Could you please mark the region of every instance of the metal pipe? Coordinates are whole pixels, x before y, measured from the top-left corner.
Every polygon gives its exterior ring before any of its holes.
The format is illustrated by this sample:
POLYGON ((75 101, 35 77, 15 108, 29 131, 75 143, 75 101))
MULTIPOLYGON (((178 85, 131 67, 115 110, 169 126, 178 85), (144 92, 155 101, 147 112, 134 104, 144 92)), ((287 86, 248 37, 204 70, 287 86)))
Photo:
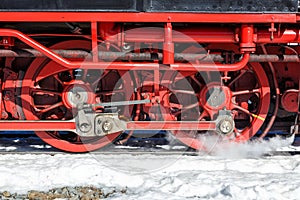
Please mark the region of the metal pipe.
MULTIPOLYGON (((245 39, 250 41, 252 37, 243 36, 237 37, 234 28, 218 27, 188 27, 180 28, 174 27, 173 36, 173 42, 176 43, 231 43, 229 44, 239 43, 239 40, 245 39)), ((268 28, 259 28, 255 34, 255 43, 258 44, 271 43, 275 44, 280 43, 300 43, 300 31, 298 28, 286 29, 281 29, 274 33, 274 37, 275 38, 271 39, 271 34, 268 28)), ((125 27, 129 30, 125 30, 125 36, 124 41, 129 43, 134 42, 164 42, 164 37, 163 28, 145 27, 138 28, 134 27, 125 27)), ((110 42, 117 43, 112 35, 110 42)))
MULTIPOLYGON (((162 53, 154 53, 156 54, 148 53, 133 53, 113 52, 109 52, 99 51, 98 55, 100 60, 109 61, 123 61, 121 60, 130 61, 150 61, 157 60, 162 61, 162 53)), ((222 55, 218 54, 201 54, 179 53, 175 53, 174 58, 176 62, 182 62, 186 61, 189 62, 193 62, 197 60, 201 62, 224 62, 225 60, 222 55)), ((263 54, 258 55, 256 54, 250 54, 249 62, 300 62, 300 59, 298 55, 277 55, 273 54, 269 55, 263 54)), ((0 49, 0 57, 45 57, 45 55, 38 51, 34 49, 22 49, 14 51, 4 49, 0 49)), ((77 58, 88 59, 92 57, 91 53, 81 50, 51 50, 55 53, 59 55, 64 58, 77 58)))
MULTIPOLYGON (((70 61, 63 58, 51 50, 24 34, 19 31, 11 29, 0 29, 0 36, 16 37, 17 38, 26 44, 44 54, 44 55, 60 65, 66 68, 66 70, 81 68, 109 69, 108 68, 112 69, 123 70, 141 70, 148 69, 155 69, 159 68, 159 65, 154 63, 155 64, 135 63, 134 64, 128 63, 116 63, 96 62, 86 62, 70 61)), ((186 64, 182 66, 177 64, 171 65, 171 68, 175 68, 177 70, 185 70, 185 67, 187 67, 191 70, 193 68, 199 71, 203 70, 204 71, 234 71, 238 70, 242 68, 246 65, 249 60, 249 53, 245 53, 240 61, 236 63, 232 64, 217 64, 211 63, 198 65, 194 65, 186 64)), ((42 70, 48 70, 47 68, 42 70)))

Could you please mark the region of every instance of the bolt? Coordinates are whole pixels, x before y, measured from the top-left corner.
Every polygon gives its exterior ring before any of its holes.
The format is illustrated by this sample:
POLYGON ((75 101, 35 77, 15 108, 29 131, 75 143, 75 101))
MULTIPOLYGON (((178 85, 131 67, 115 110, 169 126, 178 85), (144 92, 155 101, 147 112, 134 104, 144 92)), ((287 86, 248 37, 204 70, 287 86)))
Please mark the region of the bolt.
POLYGON ((82 123, 81 125, 80 123, 80 129, 81 131, 86 133, 87 132, 89 131, 91 127, 90 124, 86 123, 82 123))
POLYGON ((219 127, 221 132, 225 134, 226 134, 230 133, 233 129, 233 125, 232 125, 231 121, 227 120, 228 119, 224 119, 220 122, 220 126, 219 127))
POLYGON ((104 132, 106 132, 110 131, 113 127, 113 123, 109 121, 104 121, 102 124, 102 128, 104 132))
POLYGON ((79 98, 81 97, 79 93, 76 93, 75 96, 77 99, 81 99, 79 98))

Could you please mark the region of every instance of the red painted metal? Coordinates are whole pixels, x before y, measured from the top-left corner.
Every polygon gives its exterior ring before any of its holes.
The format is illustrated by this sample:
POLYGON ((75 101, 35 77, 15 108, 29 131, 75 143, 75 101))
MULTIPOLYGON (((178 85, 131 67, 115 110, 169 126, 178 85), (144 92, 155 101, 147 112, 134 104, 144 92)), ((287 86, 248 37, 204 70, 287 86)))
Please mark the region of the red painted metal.
MULTIPOLYGON (((83 98, 79 96, 84 92, 86 93, 86 98, 87 98, 85 103, 92 104, 96 103, 95 100, 96 97, 93 90, 92 89, 90 84, 85 82, 81 80, 73 80, 71 81, 64 85, 64 87, 63 91, 61 95, 62 101, 64 106, 69 109, 76 109, 76 105, 72 102, 69 100, 73 100, 69 98, 76 98, 76 96, 72 97, 69 96, 69 93, 72 93, 72 91, 74 88, 78 90, 79 87, 82 90, 77 94, 77 98, 83 98)), ((42 90, 41 91, 42 94, 47 94, 47 92, 42 90)))
POLYGON ((164 31, 165 33, 164 37, 163 50, 163 64, 173 64, 174 62, 174 45, 173 41, 172 26, 170 22, 169 22, 167 23, 166 23, 164 31))
POLYGON ((289 112, 297 112, 298 110, 298 102, 299 90, 293 89, 285 91, 281 98, 281 104, 284 109, 289 112))
MULTIPOLYGON (((61 66, 60 70, 75 69, 79 68, 84 69, 106 69, 129 70, 141 70, 150 69, 148 70, 158 69, 160 65, 153 63, 119 63, 115 62, 111 63, 101 62, 87 62, 69 61, 63 58, 44 46, 40 44, 24 34, 18 31, 9 29, 0 29, 0 35, 5 36, 10 36, 15 37, 19 39, 33 48, 41 52, 47 56, 47 57, 56 62, 61 66)), ((192 64, 194 65, 188 64, 177 64, 171 65, 169 69, 181 71, 181 70, 186 71, 235 71, 239 70, 244 67, 249 60, 249 54, 245 53, 242 59, 238 62, 234 64, 211 64, 205 63, 200 65, 192 64)), ((47 72, 40 72, 46 75, 41 77, 49 76, 51 73, 55 73, 59 72, 52 69, 50 69, 45 68, 42 70, 47 72)))
POLYGON ((82 13, 74 12, 0 12, 0 18, 2 22, 72 22, 89 22, 93 21, 110 22, 179 22, 188 22, 192 23, 196 22, 203 23, 273 23, 296 23, 298 18, 296 14, 253 14, 249 13, 245 14, 228 14, 220 13, 221 14, 212 13, 147 13, 113 12, 105 13, 107 12, 80 12, 82 13))
MULTIPOLYGON (((3 121, 0 121, 0 131, 76 131, 76 124, 74 120, 64 120, 66 121, 60 120, 7 120, 3 121)), ((177 130, 181 129, 186 130, 216 130, 216 126, 215 122, 208 122, 204 121, 200 122, 194 121, 186 122, 188 121, 179 121, 175 122, 171 121, 131 121, 127 123, 127 130, 177 130)))
MULTIPOLYGON (((221 83, 217 82, 210 82, 212 83, 208 83, 204 86, 199 95, 199 100, 200 106, 202 106, 208 113, 211 117, 212 119, 214 115, 218 113, 218 111, 223 109, 225 108, 228 110, 230 110, 231 101, 232 97, 232 93, 230 89, 226 86, 222 86, 221 83), (210 95, 211 91, 209 90, 214 89, 214 88, 219 89, 222 94, 224 94, 224 97, 223 101, 218 105, 213 106, 209 104, 206 97, 210 95)), ((219 96, 218 98, 223 98, 223 97, 219 96)))
POLYGON ((93 61, 94 62, 98 62, 98 57, 99 59, 98 54, 98 31, 97 22, 91 22, 91 27, 92 45, 93 61))
MULTIPOLYGON (((87 79, 81 80, 73 79, 75 78, 72 70, 60 70, 63 68, 54 62, 45 62, 48 58, 37 58, 30 65, 22 81, 22 89, 21 93, 22 101, 22 110, 27 120, 40 120, 44 118, 49 121, 54 120, 59 120, 66 121, 73 118, 73 113, 77 111, 72 109, 72 105, 68 106, 68 103, 66 103, 67 106, 63 109, 58 109, 65 106, 64 100, 59 97, 66 96, 62 93, 78 83, 80 85, 84 84, 83 87, 87 87, 87 79), (49 69, 53 71, 63 71, 71 74, 67 76, 67 80, 63 81, 59 77, 58 73, 49 73, 48 76, 42 77, 44 78, 48 77, 47 81, 39 84, 40 76, 38 73, 44 66, 48 66, 49 69), (60 87, 65 88, 65 90, 61 91, 60 87), (35 94, 37 93, 41 94, 40 96, 35 94), (68 76, 73 80, 69 80, 68 76), (48 103, 47 99, 51 99, 48 103), (61 113, 64 109, 65 113, 61 113), (49 106, 48 104, 52 102, 49 106)), ((45 130, 43 127, 43 122, 40 126, 37 122, 35 129, 36 133, 42 140, 51 145, 64 151, 77 152, 84 152, 94 150, 102 147, 110 143, 122 133, 116 133, 103 137, 80 137, 73 132, 68 132, 67 135, 59 132, 60 129, 55 129, 55 131, 40 131, 45 130)), ((71 40, 69 41, 65 41, 52 46, 53 49, 84 49, 89 50, 91 47, 91 43, 87 41, 77 40, 78 41, 71 40)), ((95 96, 93 93, 88 96, 95 96)), ((92 100, 88 100, 95 102, 95 98, 92 100)), ((31 128, 35 128, 32 125, 31 128)))
POLYGON ((76 123, 73 121, 65 121, 47 120, 49 121, 43 120, 45 121, 37 120, 6 120, 4 121, 0 121, 0 131, 75 131, 76 129, 76 123))
POLYGON ((1 97, 0 110, 3 118, 22 119, 23 115, 29 121, 0 121, 0 130, 33 130, 46 142, 53 146, 66 151, 81 152, 100 148, 110 143, 122 133, 116 133, 103 137, 80 137, 75 134, 76 124, 72 121, 75 110, 68 96, 73 86, 77 85, 88 91, 88 104, 120 100, 140 100, 146 97, 152 100, 150 104, 130 106, 120 110, 127 118, 134 119, 126 124, 131 136, 134 130, 169 130, 184 143, 195 149, 205 149, 205 145, 198 137, 200 133, 208 132, 216 134, 218 114, 222 111, 230 114, 236 126, 232 134, 222 135, 223 139, 237 142, 250 139, 262 126, 267 116, 271 99, 271 85, 268 81, 273 79, 266 76, 264 69, 258 62, 268 62, 272 69, 276 69, 280 81, 281 91, 276 91, 276 95, 282 95, 281 102, 282 108, 289 112, 297 111, 297 93, 295 89, 299 81, 299 48, 285 45, 289 43, 300 43, 300 30, 297 25, 300 20, 299 14, 274 14, 176 13, 114 12, 0 12, 1 23, 33 22, 89 22, 91 31, 86 34, 60 34, 31 32, 29 36, 17 30, 7 29, 0 29, 0 36, 2 37, 0 53, 5 57, 5 67, 14 70, 9 76, 5 71, 1 86, 3 97, 1 97), (24 54, 21 50, 28 47, 15 41, 15 37, 30 47, 33 54, 39 56, 28 67, 23 65, 19 68, 18 64, 27 61, 19 56, 24 54), (112 58, 118 56, 112 52, 128 47, 131 55, 111 62, 99 57, 100 50, 112 58), (65 41, 49 48, 41 44, 53 43, 46 37, 75 38, 82 38, 89 41, 65 41), (181 52, 192 59, 178 59, 178 50, 175 45, 184 46, 202 45, 205 48, 181 52), (209 103, 208 98, 214 87, 219 87, 224 99, 218 104, 209 103), (202 50, 215 52, 216 63, 206 61, 201 64, 201 58, 195 59, 195 55, 205 54, 202 50), (178 76, 191 82, 192 91, 176 87, 178 76), (19 69, 28 69, 20 85, 16 82, 19 69), (272 44, 277 47, 268 47, 269 55, 262 47, 258 47, 263 44, 272 44), (78 79, 75 74, 74 69, 80 69, 82 74, 78 79), (217 71, 221 78, 217 80, 210 79, 217 71), (19 95, 22 102, 23 113, 19 111, 19 95), (146 27, 148 22, 157 23, 154 27, 146 27), (136 63, 130 56, 141 56, 136 63), (242 57, 237 62, 234 54, 238 54, 242 57), (93 74, 97 77, 94 81, 89 81, 93 74), (147 115, 153 121, 137 121, 147 119, 147 115), (177 99, 171 95, 181 93, 177 99), (193 109, 193 111, 185 115, 183 113, 193 109), (21 88, 20 95, 16 88, 21 88), (184 95, 194 96, 195 101, 190 97, 184 95), (198 77, 207 74, 203 79, 198 77), (277 62, 274 66, 269 62, 277 62), (73 52, 63 52, 69 49, 73 52), (120 87, 116 82, 122 82, 120 87), (96 70, 102 72, 97 75, 96 70), (115 94, 120 95, 113 99, 115 94), (148 59, 142 59, 145 55, 148 59), (142 46, 147 48, 138 49, 142 46))
MULTIPOLYGON (((228 80, 234 80, 234 82, 240 82, 239 84, 246 85, 240 88, 234 85, 223 83, 226 86, 214 83, 207 83, 203 86, 199 85, 201 89, 199 94, 196 94, 200 104, 186 105, 185 106, 179 105, 176 106, 176 101, 171 103, 171 97, 168 101, 169 105, 165 107, 170 108, 170 116, 165 115, 165 120, 173 118, 174 122, 181 119, 177 117, 180 111, 173 113, 171 108, 177 107, 186 111, 193 109, 199 112, 198 120, 201 121, 211 122, 217 115, 219 111, 225 108, 230 111, 234 120, 239 120, 243 119, 246 120, 249 116, 249 121, 246 126, 240 127, 234 129, 234 136, 232 139, 232 135, 227 136, 222 136, 225 140, 240 141, 246 141, 253 137, 260 128, 264 122, 268 113, 270 97, 270 88, 267 76, 260 65, 258 63, 254 63, 244 68, 240 76, 232 77, 228 80), (206 100, 209 96, 209 89, 219 86, 222 89, 225 100, 218 105, 214 106, 208 104, 206 100), (254 112, 248 110, 248 103, 250 97, 255 94, 258 94, 257 106, 254 112), (249 77, 242 75, 248 70, 254 71, 255 77, 253 74, 249 77), (254 82, 248 83, 248 81, 254 81, 257 83, 253 86, 254 82), (242 118, 238 117, 242 115, 242 118), (247 79, 251 78, 251 80, 247 79)), ((187 145, 196 149, 205 149, 205 144, 201 139, 197 138, 197 132, 192 133, 189 131, 183 131, 183 129, 179 129, 173 132, 177 138, 187 145)), ((193 91, 188 91, 186 92, 179 89, 177 90, 173 88, 171 91, 188 94, 192 96, 195 95, 193 91)), ((177 80, 176 76, 170 80, 170 84, 177 84, 173 83, 177 80)), ((186 116, 194 114, 192 112, 186 116)), ((195 80, 195 77, 189 79, 195 80)), ((194 75, 189 76, 193 77, 194 75)))
MULTIPOLYGON (((173 42, 184 43, 196 42, 203 43, 238 43, 240 39, 239 38, 239 34, 236 33, 240 31, 231 28, 217 27, 211 27, 211 24, 206 27, 189 27, 188 29, 180 28, 173 28, 173 42)), ((253 32, 253 36, 249 37, 246 35, 242 39, 252 39, 256 43, 279 43, 300 42, 299 35, 299 29, 293 28, 283 28, 276 31, 274 35, 273 39, 271 39, 271 34, 267 28, 256 28, 257 30, 253 32)), ((159 28, 148 27, 144 28, 140 28, 128 27, 128 30, 125 30, 127 34, 123 37, 125 42, 164 42, 164 34, 163 29, 159 28)), ((109 41, 116 43, 119 41, 113 36, 117 33, 113 32, 112 31, 110 37, 107 37, 109 41)), ((246 29, 243 31, 247 31, 247 28, 246 29)), ((248 25, 243 26, 248 27, 248 25)))
POLYGON ((253 25, 249 25, 245 24, 241 26, 241 33, 240 46, 240 50, 242 53, 247 52, 255 52, 256 46, 256 45, 253 40, 254 40, 254 30, 253 25))
POLYGON ((3 115, 1 117, 5 119, 9 117, 8 114, 9 113, 10 113, 12 118, 17 119, 20 117, 18 111, 18 106, 16 103, 16 97, 14 93, 15 92, 15 88, 19 86, 17 81, 16 80, 18 76, 18 74, 11 69, 7 67, 8 68, 3 69, 3 75, 2 90, 6 92, 5 93, 3 96, 3 101, 1 98, 1 100, 3 104, 2 106, 3 108, 1 115, 3 115))
POLYGON ((216 130, 216 126, 215 122, 199 121, 150 121, 135 121, 133 122, 127 122, 127 129, 130 130, 216 130))

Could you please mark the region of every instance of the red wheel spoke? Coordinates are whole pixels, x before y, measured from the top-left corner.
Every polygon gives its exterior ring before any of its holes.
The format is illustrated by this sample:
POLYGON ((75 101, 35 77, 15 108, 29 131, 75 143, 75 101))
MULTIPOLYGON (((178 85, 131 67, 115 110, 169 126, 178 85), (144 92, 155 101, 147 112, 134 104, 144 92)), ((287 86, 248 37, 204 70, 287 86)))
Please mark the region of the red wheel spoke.
MULTIPOLYGON (((206 82, 210 82, 212 80, 211 73, 207 71, 204 73, 208 76, 206 76, 207 78, 206 82)), ((201 73, 202 73, 202 72, 201 71, 201 73)))
POLYGON ((242 70, 244 71, 240 71, 242 72, 232 80, 228 85, 228 87, 230 87, 238 80, 246 73, 249 71, 245 70, 242 70))
POLYGON ((39 88, 34 88, 30 90, 32 91, 31 92, 35 94, 50 95, 56 95, 61 96, 61 92, 51 90, 47 89, 39 88))
POLYGON ((191 76, 192 79, 200 88, 202 84, 199 82, 199 81, 195 76, 191 76))
POLYGON ((74 80, 76 78, 75 75, 74 70, 68 70, 68 71, 70 75, 72 80, 74 80))
POLYGON ((180 104, 173 103, 169 103, 169 107, 172 108, 182 109, 182 105, 180 104))
POLYGON ((235 127, 234 130, 235 137, 236 137, 240 136, 242 131, 238 129, 235 127))
POLYGON ((172 90, 173 93, 179 93, 191 95, 195 95, 195 91, 185 90, 172 90))
POLYGON ((260 93, 261 89, 253 89, 251 90, 246 90, 236 91, 232 92, 232 96, 244 95, 249 94, 260 93))
POLYGON ((56 73, 55 75, 52 76, 56 79, 54 80, 57 80, 61 85, 65 85, 64 84, 60 79, 56 73))
POLYGON ((234 105, 234 109, 235 109, 239 110, 248 115, 251 117, 256 117, 256 118, 260 117, 255 114, 242 107, 235 104, 234 105))
POLYGON ((200 115, 198 119, 198 121, 200 121, 204 119, 204 117, 208 117, 209 116, 206 111, 203 111, 200 115))
POLYGON ((193 104, 192 104, 188 106, 184 107, 179 111, 174 113, 175 116, 178 116, 179 114, 183 114, 182 113, 194 108, 200 105, 199 104, 198 102, 193 104))
POLYGON ((106 71, 102 71, 104 72, 92 83, 91 84, 92 88, 98 87, 97 86, 98 84, 101 79, 106 78, 104 77, 110 73, 106 71))
POLYGON ((63 104, 62 102, 58 102, 58 103, 45 107, 47 108, 41 109, 37 109, 37 112, 42 113, 44 113, 59 107, 64 105, 63 104))
POLYGON ((89 70, 83 70, 83 72, 81 80, 85 81, 87 79, 88 71, 89 70))
POLYGON ((96 92, 97 97, 98 96, 102 95, 107 96, 111 96, 115 94, 124 93, 125 93, 125 90, 123 89, 115 89, 117 90, 109 91, 100 91, 96 92))

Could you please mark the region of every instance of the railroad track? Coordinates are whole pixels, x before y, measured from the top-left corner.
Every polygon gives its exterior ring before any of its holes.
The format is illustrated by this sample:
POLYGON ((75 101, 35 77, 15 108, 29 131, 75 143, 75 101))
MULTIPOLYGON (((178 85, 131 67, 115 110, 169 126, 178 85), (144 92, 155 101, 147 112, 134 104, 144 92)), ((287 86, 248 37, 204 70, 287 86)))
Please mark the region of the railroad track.
MULTIPOLYGON (((7 154, 33 154, 37 155, 42 154, 56 155, 61 154, 71 154, 68 152, 61 151, 50 146, 45 143, 33 134, 15 135, 17 134, 1 134, 0 143, 0 155, 7 154)), ((100 155, 98 154, 107 155, 116 155, 123 154, 140 155, 144 154, 167 155, 186 155, 193 156, 214 155, 214 152, 210 153, 203 152, 199 152, 190 148, 186 147, 179 143, 177 143, 170 145, 154 145, 146 146, 141 143, 141 146, 121 145, 110 145, 99 150, 90 152, 91 154, 100 155)), ((299 145, 300 137, 296 137, 296 144, 299 146, 288 146, 280 148, 275 150, 269 151, 263 151, 260 155, 266 156, 283 155, 296 155, 300 154, 300 147, 299 145)), ((253 155, 253 152, 256 152, 255 149, 251 150, 251 147, 248 148, 249 155, 253 155)))

